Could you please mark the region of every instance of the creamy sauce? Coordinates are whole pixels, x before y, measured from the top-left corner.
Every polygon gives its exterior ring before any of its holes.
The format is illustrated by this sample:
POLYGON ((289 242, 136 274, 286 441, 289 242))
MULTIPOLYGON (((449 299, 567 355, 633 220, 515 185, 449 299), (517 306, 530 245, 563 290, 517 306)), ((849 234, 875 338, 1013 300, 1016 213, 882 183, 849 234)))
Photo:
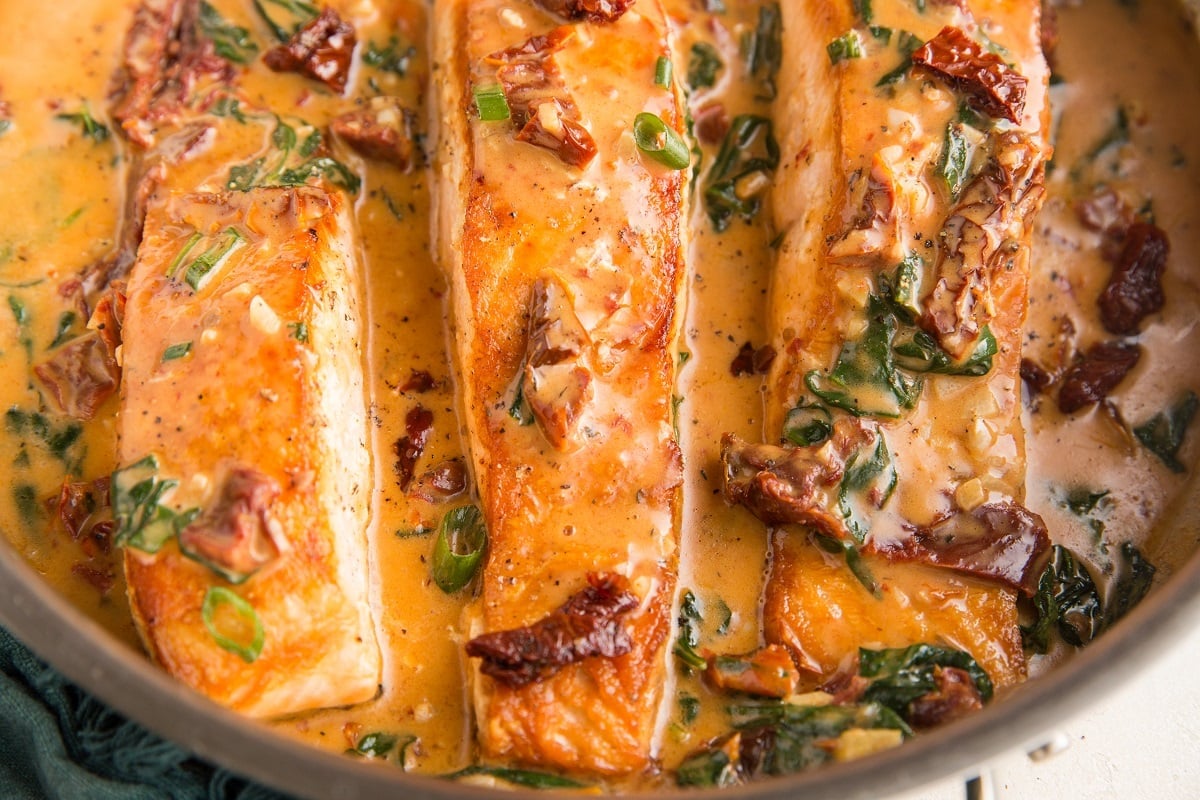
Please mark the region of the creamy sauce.
MULTIPOLYGON (((64 313, 74 310, 57 286, 110 252, 122 210, 128 155, 116 134, 96 143, 56 114, 78 112, 84 102, 105 123, 106 95, 134 4, 91 0, 63 6, 6 3, 0 10, 0 95, 13 125, 0 136, 0 204, 8 215, 0 244, 0 339, 0 365, 10 379, 0 386, 8 433, 0 438, 0 463, 11 464, 9 489, 0 499, 0 529, 49 581, 128 646, 138 647, 114 554, 88 556, 55 522, 44 504, 67 475, 88 480, 111 473, 115 464, 115 398, 72 441, 71 422, 46 411, 47 430, 28 417, 44 406, 29 369, 48 350, 64 313), (114 580, 104 594, 80 574, 79 565, 114 580)), ((1098 253, 1098 235, 1081 227, 1072 205, 1100 182, 1110 185, 1137 209, 1148 203, 1170 238, 1165 310, 1143 323, 1141 363, 1110 398, 1129 427, 1143 423, 1186 390, 1200 391, 1200 269, 1200 73, 1196 39, 1171 4, 1145 1, 1132 7, 1111 1, 1059 10, 1063 36, 1054 70, 1067 81, 1050 92, 1056 120, 1056 158, 1034 244, 1027 355, 1047 360, 1064 316, 1072 319, 1078 349, 1103 338, 1094 302, 1111 269, 1098 253), (1085 159, 1110 128, 1120 105, 1131 119, 1128 141, 1085 159)), ((464 459, 445 326, 446 284, 430 248, 430 175, 350 158, 365 180, 355 207, 367 293, 369 386, 376 492, 370 531, 376 621, 385 655, 382 694, 372 703, 277 721, 279 731, 339 753, 373 730, 415 735, 410 761, 422 772, 441 773, 469 764, 474 758, 460 620, 466 597, 445 595, 430 580, 431 534, 444 508, 400 491, 392 465, 407 413, 419 404, 434 413, 433 433, 418 465, 418 473, 449 459, 464 459), (430 373, 435 385, 425 393, 401 390, 414 369, 430 373)), ((746 652, 760 644, 760 597, 767 550, 765 527, 720 497, 719 437, 728 432, 761 441, 765 415, 759 376, 731 377, 729 365, 744 342, 763 343, 774 231, 739 222, 717 235, 698 199, 692 207, 691 284, 680 347, 690 354, 680 373, 678 420, 685 474, 679 587, 692 589, 706 610, 700 641, 720 652, 746 652)), ((1175 475, 1101 410, 1088 410, 1066 419, 1046 397, 1028 415, 1028 504, 1045 518, 1053 536, 1107 570, 1114 544, 1140 542, 1163 576, 1198 544, 1195 524, 1155 526, 1184 494, 1189 478, 1175 475), (1111 492, 1083 516, 1068 509, 1064 494, 1074 489, 1111 492)), ((710 102, 724 103, 726 114, 769 113, 739 55, 739 43, 757 21, 757 3, 733 4, 726 14, 706 14, 679 0, 667 4, 679 27, 674 70, 685 73, 694 41, 712 42, 726 63, 716 86, 692 93, 692 113, 710 102)), ((404 76, 356 64, 350 95, 372 96, 369 82, 423 110, 431 73, 426 45, 428 5, 414 0, 333 3, 357 27, 359 41, 416 47, 404 76)), ((239 80, 249 107, 282 109, 320 127, 348 106, 299 76, 274 74, 257 62, 239 80)), ((700 714, 693 722, 668 698, 658 759, 667 767, 728 725, 722 699, 694 676, 679 676, 677 693, 700 699, 700 714)), ((222 120, 217 151, 171 178, 181 186, 217 188, 226 180, 225 167, 265 147, 270 127, 222 120)), ((222 0, 213 4, 227 18, 269 40, 246 3, 222 0)), ((1200 437, 1193 429, 1179 457, 1193 465, 1200 437)), ((717 148, 704 145, 704 164, 711 164, 717 148)))

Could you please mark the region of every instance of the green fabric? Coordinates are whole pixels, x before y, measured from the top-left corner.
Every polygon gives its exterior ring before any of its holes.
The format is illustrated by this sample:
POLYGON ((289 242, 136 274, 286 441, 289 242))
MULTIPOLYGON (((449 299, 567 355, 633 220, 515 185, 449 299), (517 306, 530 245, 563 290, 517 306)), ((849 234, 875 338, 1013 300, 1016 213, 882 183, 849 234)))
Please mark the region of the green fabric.
POLYGON ((287 800, 284 796, 202 762, 172 744, 127 719, 71 683, 33 655, 7 631, 0 628, 0 798, 7 800, 246 800, 287 800))

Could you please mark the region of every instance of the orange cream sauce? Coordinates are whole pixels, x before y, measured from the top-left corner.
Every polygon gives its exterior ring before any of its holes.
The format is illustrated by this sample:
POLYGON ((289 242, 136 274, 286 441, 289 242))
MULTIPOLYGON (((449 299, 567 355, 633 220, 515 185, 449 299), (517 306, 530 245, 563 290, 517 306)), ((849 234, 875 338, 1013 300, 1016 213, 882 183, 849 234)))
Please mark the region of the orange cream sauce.
MULTIPOLYGON (((78 112, 83 103, 104 123, 108 89, 134 3, 82 0, 67 5, 6 3, 0 6, 0 109, 12 125, 0 137, 0 206, 7 215, 0 240, 0 402, 7 413, 0 457, 10 478, 0 496, 0 530, 46 579, 126 645, 138 648, 114 555, 87 558, 43 505, 67 476, 88 480, 111 473, 115 464, 114 400, 73 436, 69 421, 45 412, 46 428, 29 415, 43 407, 29 367, 46 353, 69 306, 57 286, 110 251, 122 210, 128 155, 116 134, 96 143, 56 114, 78 112), (79 564, 115 578, 105 594, 80 575, 79 564)), ((1050 92, 1056 115, 1056 165, 1034 247, 1027 352, 1041 354, 1068 314, 1080 348, 1102 337, 1093 303, 1110 270, 1096 253, 1097 237, 1080 226, 1071 205, 1097 182, 1108 182, 1137 204, 1148 201, 1173 245, 1165 282, 1167 308, 1143 324, 1144 360, 1111 398, 1131 426, 1149 418, 1185 389, 1200 390, 1200 267, 1200 56, 1195 35, 1173 3, 1143 1, 1135 6, 1103 1, 1059 11, 1063 36, 1054 70, 1068 81, 1050 92), (1132 119, 1129 140, 1075 169, 1106 131, 1122 103, 1132 119)), ((444 509, 400 492, 393 468, 395 442, 404 435, 405 415, 418 404, 434 412, 434 431, 417 470, 463 456, 445 332, 445 282, 431 252, 429 177, 421 166, 409 172, 348 157, 364 179, 355 207, 367 293, 368 390, 376 487, 370 533, 376 620, 386 657, 380 698, 352 709, 323 711, 274 722, 280 732, 338 752, 372 730, 418 736, 409 764, 422 772, 443 773, 471 762, 473 746, 459 624, 466 595, 446 596, 431 581, 432 536, 413 532, 433 528, 444 509), (436 385, 424 394, 400 390, 415 369, 429 372, 436 385)), ((770 213, 716 235, 700 201, 694 202, 689 295, 680 348, 690 354, 680 371, 678 421, 686 475, 680 588, 692 588, 705 610, 701 644, 722 653, 750 651, 760 640, 759 602, 768 541, 762 524, 720 499, 719 440, 726 431, 761 441, 764 405, 758 376, 731 377, 729 365, 743 343, 761 344, 772 260, 770 213)), ((1113 542, 1140 541, 1163 575, 1197 546, 1195 502, 1172 525, 1155 526, 1187 493, 1188 478, 1175 475, 1097 410, 1063 419, 1046 397, 1028 418, 1028 503, 1045 517, 1054 537, 1104 566, 1113 542), (1067 510, 1062 493, 1076 487, 1111 492, 1088 517, 1067 510)), ((692 93, 692 111, 709 102, 723 102, 728 114, 769 112, 738 51, 757 19, 758 3, 729 3, 724 15, 697 11, 695 2, 673 0, 667 4, 679 28, 674 71, 683 76, 694 41, 715 43, 726 65, 715 87, 692 93)), ((357 64, 348 96, 372 96, 369 81, 425 114, 428 5, 417 0, 346 0, 332 4, 358 28, 359 41, 416 46, 404 77, 357 64)), ((350 106, 297 76, 273 74, 256 62, 240 80, 251 105, 298 116, 319 127, 350 106)), ((667 767, 727 725, 720 700, 694 677, 678 676, 676 694, 700 698, 700 716, 689 724, 670 698, 661 733, 660 761, 667 767)), ((237 161, 263 147, 271 128, 221 121, 222 146, 237 161)), ((209 158, 171 178, 194 188, 219 188, 226 174, 209 158)), ((212 5, 267 45, 269 36, 246 3, 220 0, 212 5)), ((1180 458, 1194 464, 1200 435, 1192 430, 1180 458)), ((711 164, 717 148, 705 145, 703 165, 711 164)))

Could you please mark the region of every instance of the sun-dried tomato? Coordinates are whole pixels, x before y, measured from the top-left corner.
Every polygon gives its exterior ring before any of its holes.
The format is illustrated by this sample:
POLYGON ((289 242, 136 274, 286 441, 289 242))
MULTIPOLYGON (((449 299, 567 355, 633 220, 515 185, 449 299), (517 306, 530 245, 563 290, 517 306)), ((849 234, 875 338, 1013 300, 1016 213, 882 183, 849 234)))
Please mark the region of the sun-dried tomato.
POLYGON ((518 129, 517 139, 549 150, 570 166, 583 167, 593 159, 597 152, 594 140, 581 121, 581 116, 569 92, 553 56, 576 33, 566 25, 544 35, 533 36, 521 45, 495 53, 487 57, 486 62, 497 67, 497 74, 510 110, 513 125, 518 129))
POLYGON ((723 141, 730 128, 730 118, 723 103, 709 103, 697 110, 694 117, 694 127, 697 137, 702 144, 717 144, 723 141))
POLYGON ((467 487, 467 472, 462 460, 455 459, 442 462, 422 474, 418 479, 412 490, 412 495, 431 503, 441 503, 460 495, 467 487))
POLYGON ((1111 341, 1095 344, 1086 354, 1067 369, 1064 375, 1058 397, 1058 407, 1064 414, 1070 414, 1106 398, 1136 365, 1140 359, 1141 349, 1139 345, 1111 341))
POLYGON ((1131 225, 1126 233, 1123 248, 1107 285, 1098 299, 1101 319, 1107 331, 1120 335, 1135 335, 1145 317, 1162 309, 1165 301, 1162 285, 1162 279, 1169 251, 1169 241, 1166 232, 1151 223, 1137 222, 1131 225))
POLYGON ((638 597, 629 590, 627 579, 615 574, 589 574, 587 587, 573 595, 560 607, 532 625, 514 629, 483 634, 469 641, 466 646, 467 655, 482 659, 481 671, 504 685, 518 687, 548 678, 565 666, 595 656, 610 658, 628 653, 632 647, 630 635, 622 623, 622 618, 639 605, 638 597))
POLYGON ((947 25, 932 39, 928 41, 912 54, 912 63, 944 79, 966 96, 967 103, 977 111, 1017 123, 1021 121, 1025 102, 1027 79, 1008 65, 999 56, 987 51, 959 28, 947 25))
POLYGON ((1020 365, 1020 375, 1028 389, 1030 394, 1035 395, 1045 391, 1053 382, 1054 376, 1037 363, 1028 358, 1022 358, 1020 365))
POLYGON ((396 457, 395 470, 401 491, 407 491, 413 479, 416 463, 424 451, 432 431, 433 413, 419 404, 406 414, 406 436, 397 440, 394 446, 396 457))
POLYGON ((271 529, 278 524, 271 515, 271 506, 281 493, 280 485, 272 478, 253 468, 239 467, 230 471, 224 480, 217 501, 183 529, 178 536, 181 548, 208 563, 240 576, 248 575, 275 559, 279 554, 271 529))
POLYGON ((377 97, 371 99, 362 107, 338 116, 331 124, 331 128, 336 135, 361 154, 369 158, 392 163, 404 171, 414 166, 416 152, 413 130, 415 114, 401 104, 397 97, 377 97))
POLYGON ((334 9, 325 6, 321 14, 295 33, 288 42, 271 49, 264 54, 263 60, 270 69, 279 72, 295 72, 322 82, 340 95, 345 89, 356 44, 356 34, 353 26, 343 21, 334 9))
POLYGON ((620 17, 634 4, 635 0, 537 0, 538 4, 547 10, 572 20, 586 20, 594 23, 615 21, 620 17))
POLYGON ((934 673, 934 680, 937 686, 935 690, 913 700, 908 707, 908 721, 917 728, 931 728, 958 719, 982 708, 983 704, 981 695, 970 674, 964 670, 954 667, 936 667, 934 673))
POLYGON ((776 355, 775 349, 770 345, 764 345, 755 349, 750 342, 745 342, 729 366, 731 373, 735 378, 744 375, 763 374, 768 370, 776 355))
POLYGON ((399 386, 399 392, 406 392, 423 393, 429 391, 435 387, 436 383, 433 377, 428 371, 412 369, 409 377, 404 383, 399 386))
POLYGON ((1049 550, 1050 544, 1046 525, 1039 515, 1014 502, 997 502, 983 505, 968 513, 955 514, 942 522, 926 528, 917 528, 910 536, 898 541, 884 540, 883 546, 871 541, 867 549, 894 560, 919 561, 995 580, 1032 595, 1036 587, 1043 555, 1049 550))

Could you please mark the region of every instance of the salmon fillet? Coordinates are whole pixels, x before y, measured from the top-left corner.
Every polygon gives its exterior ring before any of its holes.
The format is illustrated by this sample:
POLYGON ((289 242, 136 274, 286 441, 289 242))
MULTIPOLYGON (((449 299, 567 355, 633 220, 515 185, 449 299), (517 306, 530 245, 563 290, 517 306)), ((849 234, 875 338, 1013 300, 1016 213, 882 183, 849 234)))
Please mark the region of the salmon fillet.
POLYGON ((1030 589, 1048 540, 1040 519, 1023 508, 1025 469, 1019 369, 1033 218, 1040 206, 1047 146, 1046 68, 1039 42, 1039 3, 986 1, 957 3, 815 2, 782 1, 783 53, 776 110, 781 156, 773 197, 774 221, 781 238, 769 302, 769 332, 777 355, 767 379, 766 445, 726 438, 726 493, 776 527, 764 600, 766 640, 788 646, 802 667, 826 676, 860 646, 902 646, 920 641, 947 643, 969 651, 1001 686, 1022 679, 1025 669, 1015 611, 1017 591, 1030 589), (848 550, 860 579, 839 565, 848 550))
POLYGON ((629 646, 581 658, 520 687, 483 675, 471 660, 479 742, 485 755, 599 773, 627 773, 648 766, 662 696, 677 562, 681 459, 672 425, 672 397, 683 268, 686 170, 664 167, 639 152, 632 133, 638 113, 652 113, 675 132, 683 132, 684 114, 678 89, 655 84, 656 63, 668 55, 668 23, 658 2, 642 2, 616 19, 571 21, 529 2, 439 2, 435 26, 439 137, 437 234, 440 256, 451 285, 453 339, 463 417, 490 541, 477 600, 467 611, 470 636, 526 629, 557 612, 559 623, 604 598, 634 605, 608 633, 629 646), (511 118, 482 120, 473 99, 477 92, 505 93, 511 118))
POLYGON ((151 656, 175 677, 218 702, 251 716, 266 717, 369 700, 378 690, 382 662, 369 607, 366 538, 372 484, 361 354, 360 285, 347 200, 317 187, 255 189, 244 193, 160 193, 150 201, 142 244, 129 277, 123 329, 119 456, 123 469, 113 477, 114 506, 123 524, 116 537, 126 544, 125 566, 133 618, 151 656))

